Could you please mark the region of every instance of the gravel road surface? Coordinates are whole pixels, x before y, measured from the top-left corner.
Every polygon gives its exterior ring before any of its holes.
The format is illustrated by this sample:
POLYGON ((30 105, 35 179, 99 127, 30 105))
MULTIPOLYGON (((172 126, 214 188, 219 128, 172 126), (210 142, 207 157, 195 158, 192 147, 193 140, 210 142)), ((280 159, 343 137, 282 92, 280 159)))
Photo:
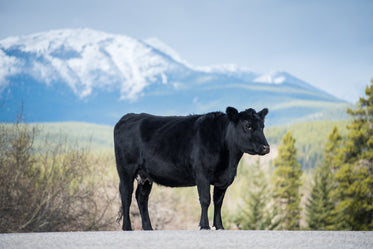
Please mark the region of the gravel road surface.
POLYGON ((70 249, 81 248, 97 249, 101 248, 126 249, 137 248, 141 249, 152 248, 166 249, 187 248, 230 248, 234 249, 247 248, 263 248, 267 249, 272 248, 284 248, 288 249, 295 248, 309 249, 336 248, 340 249, 347 248, 360 248, 373 249, 373 232, 356 232, 288 231, 212 231, 144 231, 122 232, 118 231, 114 232, 72 232, 50 233, 4 234, 0 234, 0 248, 8 249, 19 248, 28 248, 32 249, 47 248, 63 248, 70 249))

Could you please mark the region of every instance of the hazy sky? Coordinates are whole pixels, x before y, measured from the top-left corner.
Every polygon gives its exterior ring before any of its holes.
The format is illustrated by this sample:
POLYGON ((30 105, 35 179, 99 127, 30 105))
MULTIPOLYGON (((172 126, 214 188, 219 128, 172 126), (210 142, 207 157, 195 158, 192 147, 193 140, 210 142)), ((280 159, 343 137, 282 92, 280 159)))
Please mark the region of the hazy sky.
POLYGON ((229 0, 225 1, 213 0, 188 0, 184 1, 172 0, 105 0, 101 1, 85 0, 0 0, 0 39, 11 36, 63 28, 90 28, 112 33, 123 34, 139 39, 155 37, 161 40, 175 50, 190 64, 202 66, 221 64, 236 64, 260 73, 276 71, 285 71, 335 95, 355 103, 373 77, 373 0, 309 0, 305 1, 293 0, 229 0))

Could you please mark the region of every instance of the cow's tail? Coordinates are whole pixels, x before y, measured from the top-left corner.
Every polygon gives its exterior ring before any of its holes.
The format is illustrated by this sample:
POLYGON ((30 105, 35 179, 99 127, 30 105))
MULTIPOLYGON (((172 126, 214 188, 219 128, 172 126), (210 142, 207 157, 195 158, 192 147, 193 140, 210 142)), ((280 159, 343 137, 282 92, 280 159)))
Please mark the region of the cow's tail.
POLYGON ((121 206, 117 214, 116 219, 116 223, 119 224, 120 224, 121 221, 123 216, 123 207, 121 206))

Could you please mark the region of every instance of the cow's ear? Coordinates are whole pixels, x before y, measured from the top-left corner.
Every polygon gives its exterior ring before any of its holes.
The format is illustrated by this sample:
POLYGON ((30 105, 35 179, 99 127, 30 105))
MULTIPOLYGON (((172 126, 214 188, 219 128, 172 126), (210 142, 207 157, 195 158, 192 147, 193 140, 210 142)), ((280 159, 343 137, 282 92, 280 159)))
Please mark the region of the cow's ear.
POLYGON ((227 107, 226 112, 227 115, 229 120, 233 122, 237 122, 238 120, 239 114, 237 110, 238 109, 236 109, 232 107, 227 107))
POLYGON ((268 109, 266 108, 265 108, 259 112, 258 113, 258 114, 263 121, 264 121, 265 117, 268 113, 268 109))

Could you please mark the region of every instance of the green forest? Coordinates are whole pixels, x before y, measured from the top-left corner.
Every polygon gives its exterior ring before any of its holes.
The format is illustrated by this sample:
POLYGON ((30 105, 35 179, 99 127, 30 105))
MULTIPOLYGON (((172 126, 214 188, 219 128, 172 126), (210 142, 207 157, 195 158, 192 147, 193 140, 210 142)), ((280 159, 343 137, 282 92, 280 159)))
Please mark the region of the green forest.
MULTIPOLYGON (((303 122, 287 126, 265 128, 265 134, 271 146, 271 153, 264 157, 244 155, 239 164, 237 177, 227 192, 222 212, 225 229, 275 230, 373 230, 373 79, 355 108, 347 108, 348 120, 330 120, 303 122)), ((80 231, 99 230, 120 230, 120 226, 116 221, 120 207, 118 188, 119 180, 117 176, 113 148, 112 127, 83 123, 25 123, 20 116, 14 123, 0 123, 0 232, 80 231)), ((155 229, 197 229, 200 212, 196 188, 170 188, 155 185, 150 196, 149 204, 150 216, 155 229)), ((131 215, 134 229, 141 230, 141 219, 135 203, 131 208, 131 215)), ((212 216, 213 209, 211 204, 208 215, 212 216)))

